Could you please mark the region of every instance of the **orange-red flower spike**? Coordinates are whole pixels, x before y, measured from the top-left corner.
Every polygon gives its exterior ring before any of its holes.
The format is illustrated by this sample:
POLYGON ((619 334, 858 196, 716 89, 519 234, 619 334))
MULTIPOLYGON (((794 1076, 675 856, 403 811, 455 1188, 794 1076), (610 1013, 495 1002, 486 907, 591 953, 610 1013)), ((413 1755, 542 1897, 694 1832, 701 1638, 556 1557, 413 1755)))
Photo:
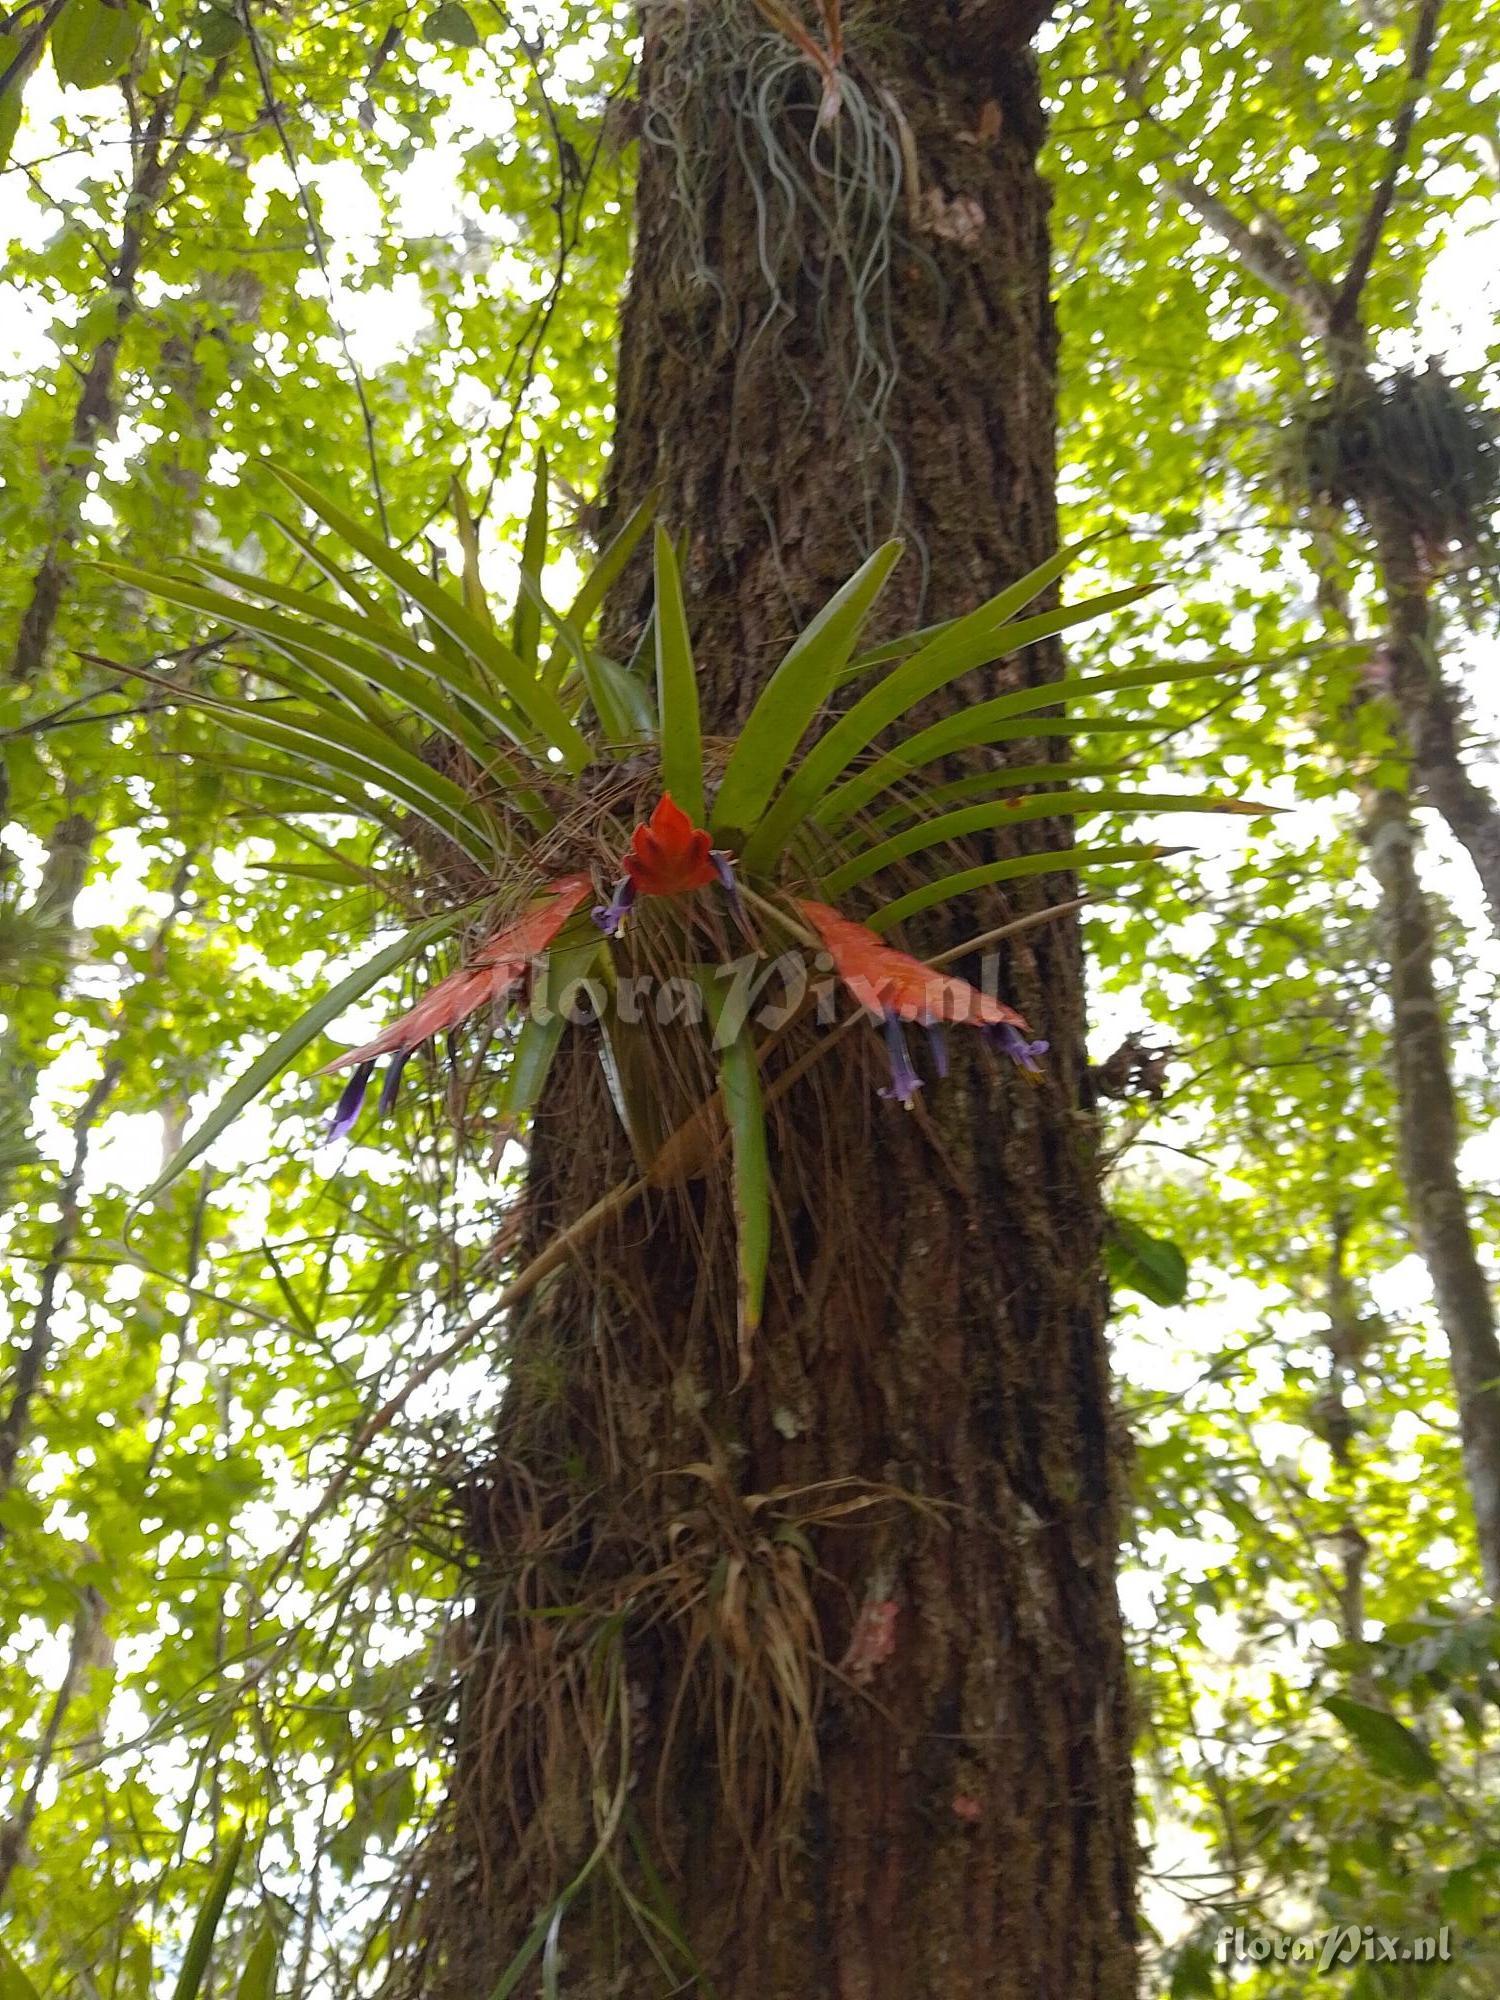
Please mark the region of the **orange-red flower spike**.
POLYGON ((885 944, 875 932, 822 903, 804 900, 797 903, 833 959, 835 970, 859 1003, 879 1019, 893 1013, 903 1020, 928 1025, 944 1022, 980 1026, 1010 1025, 1028 1032, 1028 1024, 1017 1011, 960 978, 943 973, 920 960, 885 944))
POLYGON ((828 951, 837 974, 859 1004, 884 1025, 892 1069, 892 1086, 884 1093, 910 1108, 921 1085, 907 1051, 901 1023, 910 1022, 925 1026, 932 1036, 939 1075, 946 1075, 947 1059, 942 1037, 943 1024, 971 1025, 992 1033, 999 1047, 1033 1077, 1040 1073, 1035 1057, 1046 1050, 1046 1041, 1028 1041, 1029 1025, 1017 1011, 958 977, 944 973, 918 959, 885 944, 874 931, 821 902, 799 899, 797 905, 828 951))
POLYGON ((427 1039, 453 1028, 487 1004, 501 1005, 520 985, 532 960, 544 953, 566 921, 590 893, 592 885, 589 875, 577 872, 547 884, 545 898, 519 919, 489 938, 470 963, 439 983, 413 1008, 367 1044, 345 1053, 323 1067, 325 1071, 368 1065, 385 1055, 403 1058, 427 1039))

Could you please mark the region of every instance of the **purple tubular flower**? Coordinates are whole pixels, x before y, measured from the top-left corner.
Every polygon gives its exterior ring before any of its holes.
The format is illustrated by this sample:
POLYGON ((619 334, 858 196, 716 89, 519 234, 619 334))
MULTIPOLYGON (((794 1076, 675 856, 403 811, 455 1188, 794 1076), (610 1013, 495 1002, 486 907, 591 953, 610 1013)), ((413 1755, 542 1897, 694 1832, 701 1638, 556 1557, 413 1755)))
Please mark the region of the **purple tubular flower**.
POLYGON ((940 1079, 946 1079, 949 1073, 949 1064, 946 1037, 941 1023, 933 1021, 927 1024, 927 1032, 937 1074, 940 1079))
POLYGON ((351 1132, 358 1117, 369 1081, 375 1067, 373 1060, 358 1065, 353 1071, 340 1096, 326 1136, 330 1143, 345 1137, 351 1132))
POLYGON ((710 849, 709 859, 720 882, 737 914, 741 912, 741 902, 737 880, 734 871, 733 857, 726 850, 710 849))
POLYGON ((880 1097, 897 1101, 906 1109, 911 1108, 922 1085, 911 1062, 899 1015, 888 1010, 884 1016, 884 1029, 891 1066, 892 1078, 891 1086, 880 1091, 880 1097))
POLYGON ((1013 1024, 1005 1023, 986 1030, 996 1048, 1015 1062, 1028 1077, 1035 1079, 1041 1077, 1042 1069, 1036 1058, 1048 1051, 1049 1044, 1044 1038, 1029 1042, 1013 1024))
POLYGON ((627 877, 620 881, 609 904, 594 907, 591 914, 594 921, 607 936, 612 938, 620 936, 627 914, 633 906, 636 896, 635 884, 627 877))
POLYGON ((734 859, 726 850, 710 849, 709 858, 719 882, 724 891, 738 925, 753 946, 758 943, 744 906, 734 869, 734 859))
POLYGON ((387 1067, 378 1103, 378 1117, 385 1118, 393 1109, 397 1098, 402 1073, 414 1050, 408 1049, 394 1056, 387 1067))

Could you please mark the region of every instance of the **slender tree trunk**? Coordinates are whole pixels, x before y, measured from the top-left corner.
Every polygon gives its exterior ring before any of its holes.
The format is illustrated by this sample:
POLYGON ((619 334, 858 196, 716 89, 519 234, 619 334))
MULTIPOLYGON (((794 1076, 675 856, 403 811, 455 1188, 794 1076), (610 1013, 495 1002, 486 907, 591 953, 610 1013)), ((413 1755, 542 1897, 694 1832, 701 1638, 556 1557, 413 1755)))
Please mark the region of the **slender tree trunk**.
MULTIPOLYGON (((125 1068, 124 1044, 134 1029, 122 1026, 108 1049, 100 1072, 72 1122, 73 1154, 56 1192, 59 1214, 42 1268, 38 1296, 24 1341, 8 1374, 3 1393, 4 1411, 0 1418, 0 1496, 14 1483, 18 1460, 28 1433, 33 1402, 40 1389, 55 1341, 58 1294, 79 1233, 85 1170, 97 1123, 104 1115, 125 1068)), ((185 906, 194 858, 191 853, 182 859, 173 882, 171 904, 150 940, 147 978, 159 976, 165 946, 185 906)), ((60 864, 56 876, 50 871, 42 890, 65 894, 69 909, 78 885, 60 864)), ((116 1024, 120 1023, 124 1002, 115 1011, 116 1024)))
MULTIPOLYGON (((117 417, 117 377, 120 349, 137 304, 137 287, 148 244, 148 230, 198 132, 227 70, 222 59, 206 78, 197 104, 184 116, 182 129, 168 147, 167 127, 180 102, 176 86, 160 93, 143 125, 133 129, 131 180, 107 280, 115 311, 83 371, 59 474, 52 493, 49 535, 19 620, 8 669, 10 681, 29 688, 44 675, 64 600, 88 474, 96 468, 98 443, 113 433, 117 417)), ((73 933, 70 910, 86 876, 96 827, 90 816, 70 811, 50 832, 47 874, 32 913, 54 917, 53 947, 58 965, 53 994, 59 1001, 66 990, 73 933)), ((0 1033, 0 1131, 10 1160, 20 1157, 40 1066, 36 1050, 25 1046, 13 1020, 0 1033)), ((0 1207, 8 1199, 8 1177, 0 1167, 0 1207)), ((8 808, 8 788, 0 771, 0 811, 8 808)))
MULTIPOLYGON (((1492 1598, 1500 1587, 1500 1360, 1493 1299, 1477 1256, 1457 1164, 1460 1133, 1446 1030, 1436 992, 1430 919, 1414 860, 1416 833, 1406 801, 1388 794, 1365 803, 1364 826, 1379 891, 1392 1005, 1392 1058, 1397 1084, 1403 1190, 1449 1348, 1483 1575, 1492 1598)), ((1416 799, 1437 811, 1470 856, 1493 923, 1500 932, 1500 807, 1470 776, 1463 755, 1459 700, 1442 669, 1430 588, 1419 548, 1374 465, 1352 497, 1366 526, 1371 567, 1386 613, 1393 696, 1416 799)), ((1220 236, 1247 274, 1283 299, 1328 366, 1336 399, 1351 407, 1378 394, 1359 300, 1401 172, 1429 62, 1438 13, 1434 0, 1425 0, 1414 25, 1407 97, 1393 133, 1387 171, 1375 192, 1354 262, 1337 291, 1316 275, 1298 245, 1249 225, 1215 192, 1189 176, 1165 177, 1165 184, 1184 207, 1220 236)), ((1149 117, 1136 83, 1122 77, 1127 96, 1149 117)))
POLYGON ((137 288, 151 223, 218 92, 227 64, 222 59, 206 78, 199 98, 169 147, 166 137, 169 121, 180 106, 176 87, 161 92, 144 124, 133 131, 132 174, 120 230, 108 273, 108 291, 114 302, 114 316, 95 347, 83 374, 70 428, 68 446, 55 497, 55 521, 19 624, 10 667, 11 680, 30 685, 43 673, 68 578, 68 565, 78 533, 78 510, 100 438, 112 435, 117 415, 116 379, 120 348, 137 304, 137 288))
POLYGON ((6 1384, 5 1410, 0 1419, 0 1495, 7 1491, 14 1480, 18 1457, 29 1426, 30 1412, 56 1338, 55 1320, 58 1289, 77 1234, 82 1180, 94 1126, 113 1091, 123 1067, 121 1059, 115 1056, 106 1063, 73 1123, 73 1158, 56 1194, 60 1212, 43 1269, 38 1299, 31 1317, 28 1333, 6 1384))
MULTIPOLYGON (((494 1461, 470 1498, 474 1578, 450 1828, 419 1901, 426 1993, 487 1992, 540 1919, 523 1994, 559 1953, 570 1995, 700 1991, 765 2000, 1121 2000, 1135 1989, 1130 1731, 1115 1585, 1119 1473, 1103 1335, 1101 1216, 1086 1095, 1080 941, 1070 919, 1031 930, 1006 952, 1001 988, 1051 1040, 1045 1083, 1033 1092, 967 1045, 915 1117, 880 1102, 873 1037, 857 1029, 811 1073, 774 1131, 779 1247, 749 1382, 736 1387, 732 1272, 720 1220, 679 1198, 625 1216, 587 1267, 558 1272, 512 1328, 494 1461)), ((707 730, 732 732, 790 636, 869 547, 899 521, 913 548, 893 587, 892 626, 960 613, 1053 550, 1053 338, 1032 6, 972 5, 948 28, 924 4, 872 3, 851 27, 839 109, 819 125, 821 77, 758 11, 706 3, 643 10, 638 240, 623 333, 613 505, 656 487, 686 560, 707 730)), ((598 1068, 582 1042, 564 1060, 534 1127, 529 1215, 538 1242, 630 1172, 598 1068)), ((1057 877, 935 919, 908 940, 928 952, 1068 893, 1057 877)), ((965 701, 1060 670, 1041 648, 975 674, 965 701)), ((614 600, 611 636, 626 644, 643 617, 643 578, 631 575, 614 600)), ((1020 830, 988 854, 1067 838, 1055 827, 1020 830)))
POLYGON ((10 669, 11 679, 29 685, 41 676, 61 605, 68 572, 68 562, 77 534, 77 509, 100 437, 111 434, 115 420, 115 379, 120 345, 135 304, 146 222, 162 188, 161 143, 169 106, 164 96, 134 151, 134 171, 108 282, 115 306, 114 319, 95 347, 81 380, 56 499, 57 519, 20 621, 10 669))
MULTIPOLYGON (((1428 1273, 1440 1325, 1447 1340, 1482 1575, 1492 1598, 1500 1587, 1500 1350, 1492 1295, 1475 1247, 1458 1161, 1461 1133, 1447 1031, 1434 972, 1435 949, 1430 911, 1416 865, 1417 830, 1408 798, 1389 791, 1368 794, 1362 802, 1361 827, 1379 898, 1380 933, 1391 1012, 1390 1062, 1396 1089, 1397 1163, 1404 1205, 1428 1273)), ((1421 591, 1388 597, 1388 644, 1394 657, 1401 650, 1403 621, 1427 616, 1421 591)), ((1337 586, 1325 576, 1326 601, 1346 635, 1354 629, 1349 608, 1337 586)))
MULTIPOLYGON (((1500 1596, 1500 1349, 1493 1296, 1476 1248, 1458 1164, 1461 1131, 1448 1036, 1433 967, 1435 952, 1430 912, 1416 864, 1417 831, 1407 799, 1384 792, 1365 802, 1363 823, 1371 869, 1379 888, 1392 1017, 1391 1054, 1397 1089, 1400 1167, 1405 1205, 1428 1273, 1449 1353, 1482 1574, 1489 1596, 1500 1596)), ((1493 916, 1500 927, 1500 855, 1500 822, 1492 800, 1469 779, 1459 750, 1454 703, 1437 661, 1430 587, 1411 533, 1377 483, 1355 495, 1369 534, 1386 615, 1386 642, 1395 697, 1417 794, 1441 811, 1451 830, 1467 845, 1493 916)), ((1374 393, 1364 335, 1357 324, 1330 336, 1329 349, 1342 397, 1374 393)))
MULTIPOLYGON (((56 821, 49 834, 41 881, 25 915, 39 930, 35 946, 17 968, 18 984, 41 985, 53 1007, 60 1004, 68 982, 74 937, 72 908, 85 882, 96 823, 85 814, 71 813, 56 821)), ((37 1051, 45 1042, 47 1032, 24 1032, 13 1002, 0 1037, 0 1211, 9 1205, 14 1174, 32 1155, 28 1131, 40 1068, 37 1051)))
POLYGON ((107 1654, 107 1642, 104 1631, 105 1601, 96 1588, 87 1585, 81 1594, 80 1607, 74 1623, 65 1672, 56 1690, 24 1790, 11 1817, 0 1826, 0 1907, 4 1904, 14 1872, 27 1859, 27 1844, 38 1806, 42 1786, 55 1759, 60 1734, 88 1668, 99 1661, 102 1646, 107 1654))
POLYGON ((1486 1588, 1492 1598, 1500 1597, 1500 1351, 1493 1300, 1470 1229, 1467 1196, 1458 1173, 1459 1115, 1450 1073, 1447 1033, 1432 971, 1434 951, 1428 907, 1414 866, 1415 831, 1404 799, 1388 792, 1374 801, 1365 821, 1370 863, 1380 888, 1389 965, 1393 1052, 1399 1108, 1401 1168, 1407 1208, 1432 1283, 1439 1316, 1449 1347, 1466 1470, 1486 1588))
MULTIPOLYGON (((1465 758, 1460 701, 1443 670, 1430 577, 1410 524, 1404 520, 1375 464, 1368 468, 1353 496, 1369 537, 1369 553, 1386 612, 1392 695, 1404 733, 1415 797, 1435 810, 1470 857, 1495 930, 1500 934, 1500 809, 1491 795, 1470 776, 1465 758)), ((1378 396, 1366 335, 1357 322, 1325 332, 1323 342, 1334 380, 1336 398, 1352 405, 1378 396)))
MULTIPOLYGON (((1381 249, 1382 235, 1399 189, 1428 80, 1441 12, 1440 0, 1421 0, 1412 17, 1404 95, 1391 126, 1384 171, 1373 185, 1366 215, 1343 279, 1335 284, 1319 271, 1302 246, 1238 193, 1233 200, 1198 178, 1146 98, 1142 80, 1146 51, 1128 64, 1114 58, 1120 88, 1164 151, 1158 188, 1220 238, 1247 277, 1286 302, 1295 329, 1315 347, 1328 367, 1337 398, 1349 404, 1379 395, 1362 310, 1362 295, 1381 249)), ((1495 928, 1500 933, 1500 804, 1470 776, 1464 754, 1461 697, 1444 673, 1426 578, 1411 532, 1401 521, 1375 466, 1355 499, 1370 537, 1368 553, 1393 616, 1396 651, 1393 691, 1408 739, 1415 790, 1436 810, 1471 858, 1495 928)))
POLYGON ((1373 544, 1387 615, 1392 692, 1404 725, 1416 794, 1437 812, 1470 857, 1496 931, 1500 934, 1500 813, 1491 795, 1470 778, 1464 756, 1459 705, 1443 674, 1429 580, 1409 529, 1397 518, 1388 498, 1374 491, 1361 496, 1360 503, 1373 544))

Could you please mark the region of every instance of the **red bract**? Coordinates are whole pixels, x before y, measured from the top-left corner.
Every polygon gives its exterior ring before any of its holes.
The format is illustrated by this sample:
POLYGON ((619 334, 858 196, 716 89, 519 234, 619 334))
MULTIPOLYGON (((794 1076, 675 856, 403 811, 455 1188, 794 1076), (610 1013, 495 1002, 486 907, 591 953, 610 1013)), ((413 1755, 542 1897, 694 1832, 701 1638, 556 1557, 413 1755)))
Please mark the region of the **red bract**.
POLYGON ((920 960, 884 944, 875 932, 824 904, 800 899, 797 906, 811 923, 832 958, 840 979, 862 1006, 879 1019, 895 1018, 928 1026, 945 1023, 990 1027, 1010 1026, 1029 1033, 1028 1024, 1018 1012, 960 978, 944 974, 920 960))
POLYGON ((545 899, 485 942, 470 963, 438 984, 412 1009, 365 1046, 349 1051, 325 1066, 325 1071, 367 1065, 387 1054, 403 1058, 425 1040, 455 1027, 486 1004, 503 1004, 521 983, 532 960, 543 954, 574 910, 583 902, 593 886, 588 875, 580 873, 559 878, 547 885, 545 899))
POLYGON ((1045 1041, 1028 1042, 1029 1027, 1018 1012, 959 978, 944 974, 921 961, 884 944, 875 932, 822 903, 799 899, 798 907, 817 931, 842 981, 862 1006, 883 1023, 891 1067, 891 1085, 880 1093, 910 1110, 922 1086, 907 1049, 902 1022, 915 1022, 927 1028, 939 1076, 947 1075, 947 1054, 942 1032, 945 1022, 978 1027, 1033 1080, 1040 1074, 1036 1058, 1048 1048, 1045 1041))
POLYGON ((638 896, 667 896, 691 891, 721 878, 712 856, 710 834, 697 826, 668 794, 664 794, 646 823, 635 828, 622 867, 638 896))
POLYGON ((621 936, 629 912, 641 896, 671 896, 687 893, 716 881, 723 887, 738 912, 739 900, 730 854, 711 846, 710 835, 694 823, 666 792, 646 822, 636 827, 621 865, 624 873, 609 903, 595 908, 594 919, 610 938, 621 936))

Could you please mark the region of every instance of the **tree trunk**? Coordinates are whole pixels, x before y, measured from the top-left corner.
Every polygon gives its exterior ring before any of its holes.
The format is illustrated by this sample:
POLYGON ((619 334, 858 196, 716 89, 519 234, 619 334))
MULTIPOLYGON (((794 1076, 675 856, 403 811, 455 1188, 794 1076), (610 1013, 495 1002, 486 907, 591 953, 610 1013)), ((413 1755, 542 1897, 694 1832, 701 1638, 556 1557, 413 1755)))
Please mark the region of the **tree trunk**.
POLYGON ((1433 974, 1434 949, 1429 912, 1414 863, 1415 830, 1404 799, 1388 792, 1374 800, 1364 819, 1371 869, 1380 887, 1392 1013, 1392 1051, 1397 1087, 1401 1176, 1407 1211, 1432 1284, 1440 1322, 1448 1343, 1466 1474, 1486 1591, 1500 1602, 1500 1342, 1490 1288, 1471 1232, 1467 1195, 1457 1170, 1461 1129, 1450 1071, 1448 1037, 1433 974))
POLYGON ((1429 579, 1410 531, 1386 496, 1375 490, 1358 498, 1373 543, 1381 589, 1387 608, 1392 693, 1401 716, 1410 753, 1413 787, 1419 799, 1434 808, 1470 857, 1495 930, 1500 935, 1500 814, 1491 795, 1470 777, 1462 742, 1463 731, 1458 699, 1443 673, 1429 579))
MULTIPOLYGON (((1482 1575, 1488 1596, 1500 1599, 1500 1342, 1490 1285, 1477 1251, 1458 1163, 1461 1135, 1448 1032, 1437 989, 1431 916, 1415 862, 1417 832, 1406 799, 1385 792, 1365 801, 1363 823, 1372 873, 1378 882, 1392 1016, 1391 1052, 1397 1091, 1400 1169, 1405 1203, 1447 1342, 1482 1575)), ((1494 920, 1500 928, 1500 825, 1493 802, 1469 777, 1459 748, 1455 706, 1436 653, 1431 588, 1410 528, 1376 478, 1354 496, 1368 528, 1384 607, 1392 686, 1417 795, 1435 807, 1470 853, 1494 920)), ((1345 398, 1374 390, 1363 331, 1356 323, 1329 348, 1345 398)))
MULTIPOLYGON (((746 1384, 737 1388, 732 1255, 722 1217, 682 1194, 630 1211, 511 1325, 495 1456, 469 1497, 473 1611, 465 1622, 453 1809, 416 1904, 426 1994, 490 1991, 530 1935, 529 1994, 555 1954, 569 1995, 704 1993, 869 2000, 1121 2000, 1135 1989, 1130 1725, 1115 1587, 1119 1465, 1105 1354, 1100 1205, 1085 1081, 1081 955, 1074 922, 1060 918, 1010 942, 999 987, 1050 1039, 1046 1079, 1035 1091, 967 1045, 913 1117, 878 1099, 875 1037, 857 1026, 788 1095, 773 1133, 778 1228, 767 1311, 746 1384)), ((818 68, 754 10, 705 4, 643 10, 638 241, 623 329, 613 507, 656 487, 685 562, 708 734, 732 732, 787 641, 874 542, 899 524, 911 549, 890 590, 892 628, 961 613, 1053 551, 1053 339, 1037 80, 1027 45, 1040 8, 990 3, 935 29, 930 6, 881 0, 851 22, 835 111, 818 68)), ((528 1211, 534 1247, 632 1171, 597 1064, 581 1039, 564 1056, 534 1126, 528 1211)), ((906 942, 927 953, 1069 894, 1056 876, 912 926, 906 942)), ((1060 671, 1056 652, 1041 647, 972 676, 967 702, 1060 671)), ((628 575, 609 614, 616 645, 640 628, 645 579, 628 575)), ((978 856, 1067 843, 1055 826, 1021 829, 978 856)))

